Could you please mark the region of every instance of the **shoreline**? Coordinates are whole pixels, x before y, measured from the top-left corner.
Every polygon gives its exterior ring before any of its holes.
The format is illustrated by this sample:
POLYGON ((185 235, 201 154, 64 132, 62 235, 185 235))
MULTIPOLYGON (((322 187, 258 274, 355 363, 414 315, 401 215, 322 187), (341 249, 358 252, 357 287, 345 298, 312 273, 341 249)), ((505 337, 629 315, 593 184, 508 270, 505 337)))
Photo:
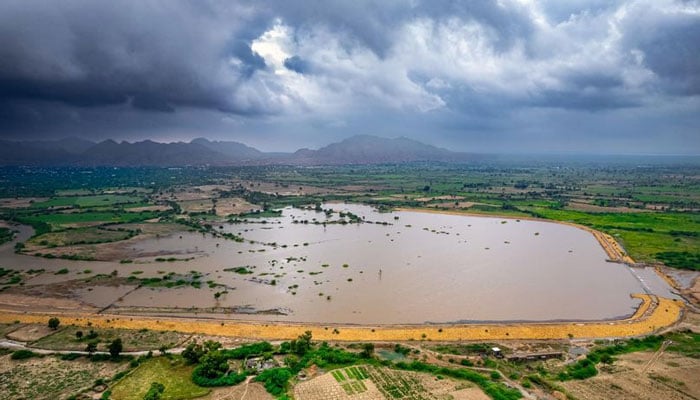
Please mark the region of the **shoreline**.
POLYGON ((209 319, 135 316, 69 312, 23 313, 10 310, 0 310, 0 323, 30 323, 45 324, 50 317, 59 317, 63 325, 90 326, 99 328, 142 329, 266 340, 291 340, 309 330, 317 340, 338 341, 419 341, 516 340, 579 339, 592 339, 639 336, 652 333, 676 323, 683 315, 684 305, 680 301, 643 294, 634 294, 633 297, 641 299, 642 303, 631 317, 614 321, 543 323, 503 323, 442 325, 370 326, 319 324, 302 324, 252 321, 248 322, 209 319))

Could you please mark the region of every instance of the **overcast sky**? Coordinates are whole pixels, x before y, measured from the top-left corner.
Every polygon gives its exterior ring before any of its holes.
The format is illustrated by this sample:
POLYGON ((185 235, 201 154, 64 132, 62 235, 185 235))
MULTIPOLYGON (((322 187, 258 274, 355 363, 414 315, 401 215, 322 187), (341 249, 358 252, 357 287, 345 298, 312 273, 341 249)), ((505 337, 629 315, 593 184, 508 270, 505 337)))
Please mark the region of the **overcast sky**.
POLYGON ((700 1, 642 0, 512 0, 428 1, 414 0, 146 1, 4 0, 0 2, 0 139, 32 139, 76 136, 95 140, 114 139, 173 141, 203 137, 244 142, 264 150, 293 150, 303 146, 315 148, 352 135, 404 136, 457 150, 481 152, 539 152, 700 154, 700 1))

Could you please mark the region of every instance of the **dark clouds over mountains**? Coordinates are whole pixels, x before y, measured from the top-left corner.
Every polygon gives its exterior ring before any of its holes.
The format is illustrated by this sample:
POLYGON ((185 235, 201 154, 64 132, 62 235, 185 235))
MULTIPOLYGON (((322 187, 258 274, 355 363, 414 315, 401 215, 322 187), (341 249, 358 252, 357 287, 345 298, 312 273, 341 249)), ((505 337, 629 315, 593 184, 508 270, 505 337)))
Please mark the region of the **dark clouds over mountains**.
POLYGON ((273 150, 322 145, 356 133, 403 135, 466 150, 545 151, 700 153, 700 3, 696 1, 647 0, 613 1, 406 1, 127 1, 111 2, 8 0, 0 3, 0 137, 17 139, 80 136, 91 139, 189 139, 200 136, 242 141, 273 150))

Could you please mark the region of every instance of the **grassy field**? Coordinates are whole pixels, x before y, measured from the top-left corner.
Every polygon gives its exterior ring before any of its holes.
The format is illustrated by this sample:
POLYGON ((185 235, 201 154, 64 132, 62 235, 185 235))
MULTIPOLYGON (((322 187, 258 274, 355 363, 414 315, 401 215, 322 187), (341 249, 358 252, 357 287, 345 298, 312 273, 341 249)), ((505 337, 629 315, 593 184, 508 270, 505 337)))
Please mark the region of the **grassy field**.
POLYGON ((51 247, 64 246, 78 244, 86 244, 110 242, 128 239, 136 234, 132 231, 111 229, 107 229, 99 227, 86 227, 66 230, 57 232, 50 232, 32 238, 28 243, 29 244, 51 247))
POLYGON ((31 208, 38 209, 42 209, 54 207, 66 207, 87 208, 111 206, 120 204, 137 203, 143 200, 143 197, 126 195, 119 195, 107 194, 105 195, 79 196, 73 196, 55 197, 45 201, 32 204, 31 208))
POLYGON ((33 346, 46 349, 67 350, 84 350, 88 342, 95 340, 99 342, 98 350, 106 350, 111 341, 117 338, 121 338, 123 342, 124 351, 157 350, 162 346, 169 348, 176 346, 189 336, 187 335, 169 331, 138 330, 91 328, 81 328, 72 326, 68 326, 51 335, 42 338, 32 344, 33 346), (93 331, 97 336, 93 340, 88 338, 90 331, 93 331), (79 331, 83 332, 83 338, 79 340, 75 334, 79 331))
POLYGON ((24 360, 11 360, 9 355, 0 357, 0 400, 15 400, 20 399, 45 400, 65 399, 82 390, 91 388, 97 379, 110 379, 118 372, 126 369, 127 365, 123 363, 101 362, 97 363, 81 359, 70 361, 65 361, 55 357, 48 357, 31 358, 24 360))
POLYGON ((30 225, 45 224, 49 225, 53 229, 60 229, 81 224, 127 223, 141 221, 157 217, 158 213, 150 212, 131 213, 127 212, 78 212, 74 213, 57 213, 37 214, 19 217, 19 221, 30 225))
POLYGON ((185 365, 183 361, 177 357, 172 358, 158 357, 144 362, 134 371, 111 388, 112 394, 110 399, 117 400, 142 400, 152 382, 158 382, 166 386, 162 396, 162 400, 173 400, 190 399, 207 395, 211 390, 194 385, 191 379, 193 367, 185 365))

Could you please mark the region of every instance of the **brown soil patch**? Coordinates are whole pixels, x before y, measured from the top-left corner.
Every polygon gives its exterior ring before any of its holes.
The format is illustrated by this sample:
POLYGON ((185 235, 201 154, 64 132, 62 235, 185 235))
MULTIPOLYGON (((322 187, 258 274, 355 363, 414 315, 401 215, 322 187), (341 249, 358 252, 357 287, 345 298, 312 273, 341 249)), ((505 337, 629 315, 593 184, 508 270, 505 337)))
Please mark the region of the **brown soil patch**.
POLYGON ((641 352, 620 356, 612 367, 605 367, 598 376, 582 381, 571 381, 560 384, 580 400, 617 399, 661 399, 676 400, 697 399, 700 395, 700 382, 697 378, 700 374, 700 360, 694 359, 671 353, 663 353, 657 361, 649 365, 653 352, 641 352))
POLYGON ((25 342, 32 342, 55 333, 56 331, 50 328, 46 325, 33 325, 29 325, 23 326, 7 334, 6 336, 8 339, 20 341, 25 342))
MULTIPOLYGON (((273 396, 266 392, 265 388, 259 383, 251 382, 246 385, 245 383, 238 385, 234 387, 215 389, 209 395, 199 398, 205 400, 274 400, 273 396)), ((299 398, 299 400, 305 400, 303 399, 299 398)))
POLYGON ((330 372, 325 374, 298 384, 294 388, 294 398, 302 400, 356 400, 384 400, 385 398, 379 391, 372 381, 366 380, 363 381, 367 391, 349 396, 332 375, 330 372))
POLYGON ((262 207, 248 202, 241 198, 218 198, 216 204, 216 215, 226 217, 232 214, 237 214, 249 212, 262 209, 262 207))
MULTIPOLYGON (((0 294, 0 309, 10 309, 17 313, 34 312, 42 310, 45 312, 85 312, 96 311, 96 309, 87 306, 76 300, 68 298, 42 297, 26 293, 22 294, 9 293, 5 292, 0 294)), ((45 296, 45 292, 41 291, 45 296)))
POLYGON ((17 199, 13 198, 4 198, 0 199, 0 208, 9 208, 13 209, 18 208, 26 208, 32 205, 32 203, 36 203, 46 201, 49 199, 47 198, 28 197, 26 198, 21 198, 17 199))
POLYGON ((19 361, 11 360, 9 355, 0 357, 0 400, 13 400, 26 399, 38 400, 45 399, 50 400, 63 399, 84 389, 91 388, 97 378, 110 379, 118 372, 125 369, 126 364, 106 362, 97 363, 84 360, 63 361, 55 357, 33 358, 19 361))

